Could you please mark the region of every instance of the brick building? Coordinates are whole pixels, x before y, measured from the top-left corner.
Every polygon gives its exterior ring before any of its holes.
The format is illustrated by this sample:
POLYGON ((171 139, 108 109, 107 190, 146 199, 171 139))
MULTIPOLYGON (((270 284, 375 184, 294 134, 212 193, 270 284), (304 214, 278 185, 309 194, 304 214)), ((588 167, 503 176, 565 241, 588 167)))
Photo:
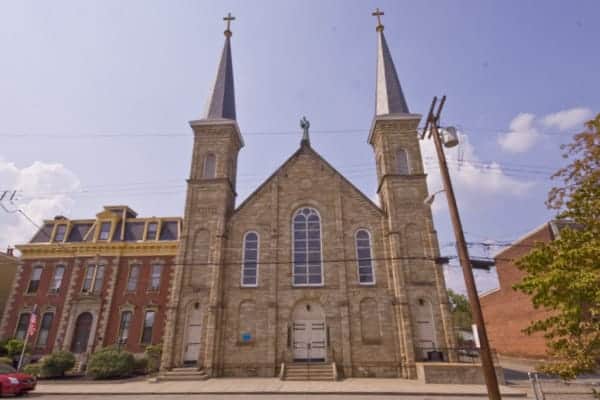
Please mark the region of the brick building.
POLYGON ((6 252, 0 252, 0 315, 3 314, 10 292, 15 275, 16 275, 18 260, 13 254, 13 248, 8 248, 6 252))
POLYGON ((30 340, 35 357, 58 349, 73 351, 83 363, 89 353, 103 346, 121 343, 123 347, 133 352, 142 352, 145 345, 160 343, 163 334, 166 302, 168 297, 181 224, 181 218, 138 218, 135 212, 126 206, 109 206, 90 220, 70 220, 62 216, 46 221, 28 244, 16 246, 21 252, 17 274, 12 286, 11 293, 0 327, 0 338, 24 338, 33 308, 37 305, 38 327, 36 335, 30 340))
POLYGON ((546 345, 542 333, 537 333, 532 335, 528 335, 522 332, 533 321, 545 318, 549 315, 547 311, 540 309, 534 309, 530 297, 522 292, 513 289, 513 285, 521 281, 525 274, 516 265, 516 261, 529 252, 538 243, 546 243, 558 237, 561 228, 566 223, 562 221, 550 221, 542 225, 518 240, 512 245, 498 253, 495 258, 499 284, 499 288, 481 295, 480 300, 485 319, 487 332, 492 346, 499 354, 510 356, 532 358, 546 358, 546 345))

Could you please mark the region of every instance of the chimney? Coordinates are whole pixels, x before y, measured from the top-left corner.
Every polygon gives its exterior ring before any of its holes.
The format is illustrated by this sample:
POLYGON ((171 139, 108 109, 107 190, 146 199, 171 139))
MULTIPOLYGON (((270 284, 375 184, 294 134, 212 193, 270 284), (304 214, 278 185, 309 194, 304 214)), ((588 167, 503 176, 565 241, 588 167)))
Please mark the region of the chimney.
POLYGON ((13 256, 13 251, 14 249, 10 247, 7 247, 6 254, 8 256, 13 256))

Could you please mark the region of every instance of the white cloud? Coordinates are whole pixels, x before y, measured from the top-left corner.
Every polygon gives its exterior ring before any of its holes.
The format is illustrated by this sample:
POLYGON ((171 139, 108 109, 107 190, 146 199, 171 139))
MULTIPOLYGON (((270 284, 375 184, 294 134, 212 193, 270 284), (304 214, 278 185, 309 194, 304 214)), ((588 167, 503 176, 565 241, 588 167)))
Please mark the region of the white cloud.
MULTIPOLYGON (((2 204, 10 211, 21 209, 36 223, 40 224, 45 219, 49 219, 58 214, 64 214, 73 203, 72 198, 67 194, 79 188, 80 182, 76 175, 60 163, 46 163, 38 161, 25 168, 19 168, 13 163, 0 158, 0 192, 7 190, 18 190, 18 196, 13 203, 5 200, 2 204)), ((37 229, 24 216, 17 212, 8 213, 0 209, 0 249, 4 250, 9 245, 11 246, 27 242, 37 229)))
POLYGON ((592 118, 593 113, 590 109, 581 107, 571 108, 573 109, 564 110, 551 114, 545 116, 542 120, 543 125, 549 128, 556 128, 561 131, 565 131, 570 129, 583 127, 583 123, 592 118))
MULTIPOLYGON (((462 268, 458 265, 452 264, 450 265, 444 266, 444 275, 447 288, 454 290, 454 291, 462 294, 466 294, 466 290, 462 268)), ((479 294, 498 288, 499 286, 498 276, 495 268, 493 268, 488 271, 484 270, 473 270, 477 288, 479 294)))
POLYGON ((510 131, 501 135, 498 139, 498 142, 503 149, 509 152, 516 153, 520 153, 525 152, 532 148, 540 137, 540 134, 534 126, 535 115, 528 113, 520 113, 510 122, 510 131))
MULTIPOLYGON (((533 182, 523 181, 514 178, 507 175, 499 164, 495 162, 487 163, 481 162, 467 135, 460 134, 460 145, 449 149, 445 149, 453 185, 456 193, 467 203, 462 206, 474 205, 490 197, 511 196, 522 196, 535 184, 533 182)), ((426 172, 428 176, 427 180, 429 192, 433 193, 443 187, 440 175, 436 152, 432 140, 420 141, 426 172)), ((443 208, 445 201, 433 201, 432 208, 435 213, 443 208)))

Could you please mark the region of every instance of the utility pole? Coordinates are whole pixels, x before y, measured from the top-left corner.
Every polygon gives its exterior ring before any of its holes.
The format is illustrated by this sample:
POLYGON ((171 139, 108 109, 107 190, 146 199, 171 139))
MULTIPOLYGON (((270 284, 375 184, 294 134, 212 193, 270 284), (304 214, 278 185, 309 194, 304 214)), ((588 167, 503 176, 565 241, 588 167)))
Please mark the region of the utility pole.
POLYGON ((433 136, 435 147, 439 162, 440 170, 455 236, 459 260, 462 267, 465 283, 474 321, 477 327, 480 343, 480 357, 489 399, 494 400, 500 400, 501 398, 493 361, 478 295, 470 261, 468 250, 451 181, 443 147, 438 130, 440 115, 447 96, 443 96, 438 109, 434 117, 434 109, 437 102, 437 96, 433 99, 422 136, 423 140, 429 126, 429 137, 433 136))

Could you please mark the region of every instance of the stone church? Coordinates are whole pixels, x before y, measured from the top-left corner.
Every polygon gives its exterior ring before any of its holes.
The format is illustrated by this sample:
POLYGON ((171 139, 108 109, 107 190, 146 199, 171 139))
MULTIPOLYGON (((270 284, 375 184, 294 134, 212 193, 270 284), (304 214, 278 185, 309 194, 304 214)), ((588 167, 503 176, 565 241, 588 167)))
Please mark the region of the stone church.
POLYGON ((184 216, 167 309, 163 345, 162 369, 191 366, 203 369, 210 376, 275 376, 287 367, 308 362, 330 365, 342 375, 416 378, 418 362, 434 358, 453 361, 449 349, 455 347, 446 289, 439 257, 439 246, 430 208, 423 203, 428 194, 417 130, 422 115, 410 113, 380 21, 377 28, 376 102, 368 140, 373 150, 377 173, 378 206, 335 169, 311 146, 308 121, 302 120, 304 134, 297 150, 243 202, 236 206, 237 155, 244 145, 243 134, 237 123, 231 43, 232 33, 228 26, 216 78, 202 119, 191 121, 194 141, 184 216))

